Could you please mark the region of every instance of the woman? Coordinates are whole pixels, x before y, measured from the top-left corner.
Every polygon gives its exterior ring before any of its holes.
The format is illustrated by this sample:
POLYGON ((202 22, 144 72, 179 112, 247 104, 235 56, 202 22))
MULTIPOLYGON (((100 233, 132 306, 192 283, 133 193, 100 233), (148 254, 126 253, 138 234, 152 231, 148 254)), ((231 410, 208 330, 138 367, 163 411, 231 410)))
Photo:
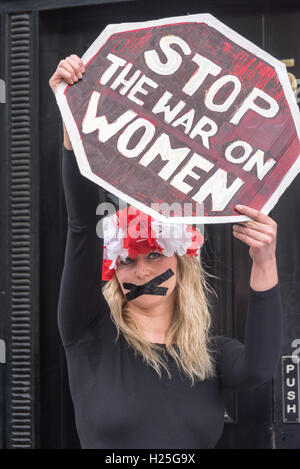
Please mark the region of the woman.
MULTIPOLYGON (((241 391, 251 389, 271 379, 279 360, 281 345, 282 316, 275 254, 276 240, 276 223, 269 217, 256 210, 243 206, 235 207, 239 212, 251 217, 251 221, 233 226, 233 236, 249 245, 252 264, 245 346, 235 339, 209 336, 210 319, 206 296, 207 290, 203 272, 196 256, 201 240, 194 229, 189 237, 186 231, 179 244, 171 239, 164 244, 157 238, 146 237, 135 238, 128 233, 128 220, 122 226, 121 213, 104 223, 106 236, 103 269, 104 278, 109 280, 101 292, 101 267, 104 244, 96 235, 96 207, 99 202, 99 191, 96 185, 80 175, 68 135, 64 126, 63 167, 63 180, 68 216, 68 232, 58 311, 58 324, 67 359, 71 392, 75 410, 77 428, 82 448, 213 448, 222 434, 224 419, 224 406, 222 391, 226 389, 241 391), (111 232, 113 219, 117 230, 123 228, 128 236, 115 244, 111 232)), ((72 55, 60 62, 49 83, 54 93, 58 84, 63 80, 71 85, 81 79, 85 67, 78 56, 72 55)))

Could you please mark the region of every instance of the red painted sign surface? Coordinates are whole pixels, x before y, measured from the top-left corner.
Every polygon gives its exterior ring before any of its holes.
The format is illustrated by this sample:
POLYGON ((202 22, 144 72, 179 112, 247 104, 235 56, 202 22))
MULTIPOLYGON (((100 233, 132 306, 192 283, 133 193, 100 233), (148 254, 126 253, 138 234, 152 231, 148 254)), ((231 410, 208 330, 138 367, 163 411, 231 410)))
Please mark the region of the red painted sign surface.
POLYGON ((81 172, 86 176, 124 200, 152 215, 166 221, 170 214, 168 207, 173 206, 177 222, 192 216, 194 222, 207 223, 238 221, 244 219, 233 210, 238 202, 268 213, 299 171, 300 146, 299 141, 299 113, 284 65, 209 15, 195 15, 138 24, 114 25, 107 27, 82 57, 86 67, 85 77, 74 86, 62 85, 57 94, 57 100, 67 127, 81 172))

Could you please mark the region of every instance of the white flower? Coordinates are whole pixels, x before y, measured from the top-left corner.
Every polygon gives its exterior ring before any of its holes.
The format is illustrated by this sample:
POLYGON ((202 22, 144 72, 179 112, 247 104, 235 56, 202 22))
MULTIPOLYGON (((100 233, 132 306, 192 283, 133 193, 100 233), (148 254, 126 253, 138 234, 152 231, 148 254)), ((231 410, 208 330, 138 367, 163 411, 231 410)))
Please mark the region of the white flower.
POLYGON ((186 254, 187 250, 191 247, 193 234, 187 231, 188 225, 184 224, 163 223, 157 220, 153 220, 151 225, 156 234, 157 242, 162 249, 165 256, 170 257, 176 252, 179 256, 186 254))
POLYGON ((118 227, 118 219, 116 214, 109 217, 104 218, 103 222, 104 238, 104 259, 110 259, 112 262, 109 269, 116 269, 116 262, 119 255, 124 261, 128 255, 128 250, 124 248, 124 238, 126 233, 122 229, 118 227))

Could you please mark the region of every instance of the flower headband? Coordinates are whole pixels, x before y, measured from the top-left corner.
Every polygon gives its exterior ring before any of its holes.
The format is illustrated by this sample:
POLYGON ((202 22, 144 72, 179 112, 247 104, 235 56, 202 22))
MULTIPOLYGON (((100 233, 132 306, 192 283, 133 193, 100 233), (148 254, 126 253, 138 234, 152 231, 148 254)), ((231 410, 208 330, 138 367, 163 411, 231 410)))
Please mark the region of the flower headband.
POLYGON ((131 206, 119 211, 114 215, 103 218, 104 245, 102 275, 102 279, 107 281, 112 279, 118 266, 118 257, 123 261, 128 257, 134 259, 139 254, 146 254, 153 250, 157 250, 169 258, 175 253, 181 256, 186 254, 192 256, 197 256, 204 240, 202 235, 197 229, 186 224, 163 223, 135 208, 131 206))

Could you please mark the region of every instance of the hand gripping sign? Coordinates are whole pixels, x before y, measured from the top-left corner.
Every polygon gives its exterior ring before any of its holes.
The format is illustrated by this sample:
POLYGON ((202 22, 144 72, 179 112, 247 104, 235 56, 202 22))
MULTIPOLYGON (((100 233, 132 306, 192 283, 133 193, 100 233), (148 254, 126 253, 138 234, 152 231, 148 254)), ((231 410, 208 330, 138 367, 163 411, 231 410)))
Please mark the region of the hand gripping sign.
POLYGON ((65 83, 61 84, 56 93, 57 101, 70 137, 81 173, 88 178, 130 204, 159 220, 190 223, 215 223, 241 221, 248 218, 237 214, 234 207, 238 202, 268 213, 300 170, 300 120, 299 111, 283 64, 208 14, 200 14, 140 23, 109 25, 100 35, 82 57, 86 70, 83 79, 71 87, 65 83))

